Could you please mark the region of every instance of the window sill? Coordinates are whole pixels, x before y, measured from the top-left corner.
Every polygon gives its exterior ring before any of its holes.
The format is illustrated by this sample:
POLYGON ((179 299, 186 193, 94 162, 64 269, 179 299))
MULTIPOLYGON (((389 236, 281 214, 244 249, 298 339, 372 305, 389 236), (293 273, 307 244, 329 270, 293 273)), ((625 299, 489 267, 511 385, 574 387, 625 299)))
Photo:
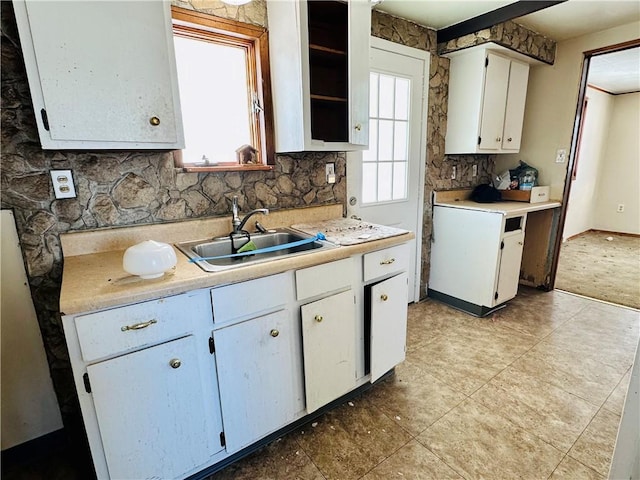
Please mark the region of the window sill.
POLYGON ((236 171, 240 172, 245 171, 270 171, 274 169, 274 165, 240 165, 235 164, 235 165, 204 166, 184 166, 180 168, 181 171, 186 172, 229 172, 236 171))

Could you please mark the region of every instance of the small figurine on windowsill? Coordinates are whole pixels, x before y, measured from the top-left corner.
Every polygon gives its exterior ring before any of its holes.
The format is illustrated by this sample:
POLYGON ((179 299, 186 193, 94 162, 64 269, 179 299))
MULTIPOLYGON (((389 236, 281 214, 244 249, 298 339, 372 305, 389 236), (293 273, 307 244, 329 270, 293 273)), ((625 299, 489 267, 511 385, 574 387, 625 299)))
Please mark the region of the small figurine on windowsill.
POLYGON ((258 164, 258 151, 250 145, 246 144, 236 149, 237 158, 238 164, 245 165, 258 164))

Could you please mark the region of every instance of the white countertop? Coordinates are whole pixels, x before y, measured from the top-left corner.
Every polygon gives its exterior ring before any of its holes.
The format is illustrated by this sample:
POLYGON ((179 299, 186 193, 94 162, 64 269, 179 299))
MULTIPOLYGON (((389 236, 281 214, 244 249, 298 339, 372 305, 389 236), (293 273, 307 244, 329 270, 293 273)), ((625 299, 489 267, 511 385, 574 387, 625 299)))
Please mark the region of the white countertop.
POLYGON ((496 213, 500 213, 507 216, 521 215, 526 213, 560 207, 561 203, 557 201, 551 201, 536 203, 532 203, 509 201, 504 201, 489 203, 480 203, 469 200, 451 200, 449 201, 436 201, 433 206, 438 206, 458 208, 496 213))

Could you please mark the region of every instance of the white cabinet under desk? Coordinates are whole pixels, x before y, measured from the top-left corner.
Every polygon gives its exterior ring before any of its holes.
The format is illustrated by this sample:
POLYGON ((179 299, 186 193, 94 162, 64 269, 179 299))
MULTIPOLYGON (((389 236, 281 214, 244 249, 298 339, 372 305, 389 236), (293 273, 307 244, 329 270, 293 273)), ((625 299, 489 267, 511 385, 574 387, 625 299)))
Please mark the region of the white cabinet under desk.
POLYGON ((504 306, 506 302, 516 296, 521 275, 521 268, 528 215, 532 212, 560 207, 560 202, 547 202, 535 204, 516 202, 477 203, 469 200, 437 201, 437 191, 433 212, 433 229, 431 245, 430 275, 428 285, 428 296, 478 316, 484 316, 504 306))

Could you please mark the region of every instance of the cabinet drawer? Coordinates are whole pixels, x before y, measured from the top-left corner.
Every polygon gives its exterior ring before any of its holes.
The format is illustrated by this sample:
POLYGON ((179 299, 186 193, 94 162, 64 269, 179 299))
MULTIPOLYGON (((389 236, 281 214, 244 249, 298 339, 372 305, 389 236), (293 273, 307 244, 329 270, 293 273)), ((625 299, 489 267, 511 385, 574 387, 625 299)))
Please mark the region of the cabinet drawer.
POLYGON ((293 289, 292 280, 292 273, 287 272, 214 289, 211 290, 215 325, 220 325, 236 319, 249 318, 273 311, 286 304, 293 289))
POLYGON ((211 310, 209 298, 202 291, 197 294, 185 294, 89 314, 76 317, 75 323, 83 359, 88 362, 166 341, 192 332, 201 321, 210 322, 211 310))
POLYGON ((408 266, 409 258, 409 243, 396 246, 364 255, 364 281, 366 282, 373 279, 390 274, 406 270, 408 266))
POLYGON ((354 271, 352 258, 349 258, 296 271, 296 286, 297 300, 302 300, 341 289, 351 285, 354 271))

